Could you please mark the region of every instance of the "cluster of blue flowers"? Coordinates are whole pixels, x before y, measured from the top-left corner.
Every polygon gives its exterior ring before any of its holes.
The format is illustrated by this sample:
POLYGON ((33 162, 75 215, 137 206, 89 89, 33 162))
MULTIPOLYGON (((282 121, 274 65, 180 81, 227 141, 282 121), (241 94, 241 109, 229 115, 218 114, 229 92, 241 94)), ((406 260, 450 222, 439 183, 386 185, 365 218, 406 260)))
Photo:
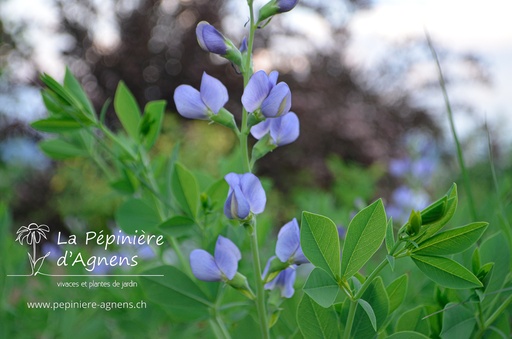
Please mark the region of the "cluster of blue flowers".
MULTIPOLYGON (((249 116, 247 125, 241 127, 243 131, 265 144, 266 152, 293 142, 299 137, 300 131, 299 119, 295 113, 290 111, 292 98, 289 86, 284 82, 278 82, 278 71, 273 71, 269 74, 262 70, 252 73, 251 69, 241 100, 245 115, 249 116)), ((228 127, 240 134, 233 115, 224 107, 229 100, 228 91, 221 81, 203 72, 199 91, 189 85, 179 85, 174 92, 174 99, 178 113, 186 118, 212 121, 228 127)), ((269 259, 261 277, 266 289, 280 288, 282 297, 289 298, 294 294, 293 286, 296 275, 296 266, 308 262, 301 249, 298 220, 294 219, 281 228, 277 241, 275 255, 269 259)), ((238 272, 238 264, 242 257, 241 252, 233 242, 227 238, 219 235, 213 255, 202 249, 194 249, 190 255, 190 264, 195 277, 204 281, 222 281, 240 290, 249 297, 253 296, 245 278, 238 272)), ((266 194, 259 179, 253 173, 229 173, 224 177, 230 188, 223 208, 227 219, 237 220, 244 225, 252 225, 254 216, 263 212, 266 204, 266 194)), ((248 41, 244 37, 239 48, 208 22, 202 21, 196 27, 197 40, 202 50, 222 56, 239 68, 244 69, 248 51, 248 41)), ((272 0, 260 9, 257 23, 260 28, 266 25, 274 15, 289 11, 295 7, 298 0, 272 0)), ((260 157, 253 155, 253 161, 260 157)))

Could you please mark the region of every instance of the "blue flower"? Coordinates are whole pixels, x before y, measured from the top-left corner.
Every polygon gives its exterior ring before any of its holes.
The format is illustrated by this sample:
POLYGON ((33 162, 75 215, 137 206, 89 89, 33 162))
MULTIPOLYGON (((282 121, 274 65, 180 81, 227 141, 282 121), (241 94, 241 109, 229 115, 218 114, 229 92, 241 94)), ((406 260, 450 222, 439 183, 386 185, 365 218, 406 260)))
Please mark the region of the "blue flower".
POLYGON ((179 114, 187 118, 196 119, 208 120, 210 116, 218 114, 219 110, 223 107, 228 100, 228 93, 226 88, 219 80, 203 72, 200 91, 188 85, 181 85, 176 88, 174 95, 175 104, 179 114))
POLYGON ((266 204, 266 194, 258 178, 253 173, 238 174, 234 173, 230 173, 225 176, 225 179, 229 186, 228 194, 224 208, 224 212, 227 218, 243 220, 249 217, 250 213, 259 214, 263 212, 266 204))
POLYGON ((198 42, 201 48, 205 51, 221 55, 225 55, 228 49, 225 42, 225 37, 216 29, 206 21, 202 21, 197 24, 196 30, 196 34, 198 42))
POLYGON ((281 116, 289 112, 291 105, 291 92, 287 84, 283 82, 277 83, 278 71, 272 71, 269 76, 262 70, 253 74, 244 90, 242 97, 242 104, 247 111, 253 113, 261 112, 264 117, 271 118, 281 116))
POLYGON ((281 296, 285 298, 291 298, 294 293, 294 288, 293 286, 296 278, 296 274, 295 265, 292 265, 279 273, 276 278, 269 282, 264 285, 265 289, 270 290, 277 288, 281 289, 281 296))
POLYGON ((268 119, 256 125, 251 128, 251 134, 258 140, 269 134, 273 144, 277 146, 283 146, 293 142, 299 137, 300 131, 300 127, 299 120, 296 114, 290 111, 288 114, 274 119, 268 119))
POLYGON ((191 252, 190 257, 190 263, 192 271, 195 277, 201 280, 210 282, 217 281, 228 281, 234 278, 238 269, 238 262, 241 258, 240 250, 237 247, 232 241, 224 237, 219 236, 216 243, 214 256, 202 249, 196 249, 191 252))
POLYGON ((298 223, 295 218, 283 226, 278 233, 278 237, 276 245, 276 255, 280 261, 298 265, 306 263, 309 263, 309 261, 305 256, 301 248, 300 241, 300 233, 298 223))
POLYGON ((298 1, 299 0, 277 0, 276 3, 276 4, 278 8, 278 13, 280 13, 287 12, 291 10, 297 5, 298 1))
POLYGON ((232 41, 226 38, 216 29, 206 21, 202 21, 198 23, 196 30, 196 34, 198 42, 201 48, 205 51, 220 55, 233 62, 238 65, 241 65, 241 53, 234 45, 232 41))

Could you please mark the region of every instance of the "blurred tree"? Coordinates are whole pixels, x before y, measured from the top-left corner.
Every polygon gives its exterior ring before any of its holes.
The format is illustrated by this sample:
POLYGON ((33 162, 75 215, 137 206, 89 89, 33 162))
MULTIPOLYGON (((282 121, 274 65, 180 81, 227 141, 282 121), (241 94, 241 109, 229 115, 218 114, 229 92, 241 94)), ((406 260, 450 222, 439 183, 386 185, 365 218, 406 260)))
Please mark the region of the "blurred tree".
MULTIPOLYGON (((298 4, 307 13, 316 13, 316 18, 328 18, 331 46, 327 48, 308 45, 307 31, 295 30, 278 18, 259 33, 255 46, 259 57, 267 55, 267 62, 281 70, 281 79, 290 85, 293 95, 292 109, 301 118, 301 136, 297 142, 273 153, 261 163, 258 171, 275 179, 281 189, 294 183, 293 174, 304 171, 312 176, 311 181, 327 186, 330 182, 330 175, 324 159, 331 154, 366 165, 379 161, 385 161, 396 152, 403 135, 411 129, 420 128, 437 135, 437 127, 424 110, 411 106, 406 92, 394 93, 393 100, 358 82, 359 74, 343 62, 344 48, 349 37, 346 27, 347 13, 370 6, 368 1, 350 1, 328 2, 310 0, 298 4), (280 40, 286 31, 297 44, 286 49, 280 40), (280 50, 268 52, 262 48, 268 43, 271 47, 281 46, 280 50), (333 15, 332 6, 346 12, 340 16, 333 15), (289 53, 298 48, 298 58, 289 53), (306 47, 297 48, 299 40, 306 47)), ((228 89, 231 97, 228 108, 239 113, 242 90, 242 79, 232 66, 202 51, 196 42, 195 27, 199 21, 205 20, 220 28, 229 17, 234 1, 183 0, 95 1, 73 1, 55 0, 52 4, 57 23, 54 34, 65 37, 66 45, 59 50, 63 59, 80 79, 98 111, 107 98, 112 98, 119 81, 124 80, 142 106, 147 100, 166 99, 170 110, 175 109, 172 97, 175 88, 183 82, 198 87, 202 71, 221 79, 228 89), (111 30, 104 30, 106 24, 111 30)), ((40 69, 29 48, 23 52, 15 52, 24 44, 23 25, 13 25, 11 20, 10 40, 3 54, 26 60, 33 65, 36 71, 40 69)), ((111 124, 117 123, 110 113, 111 124)))

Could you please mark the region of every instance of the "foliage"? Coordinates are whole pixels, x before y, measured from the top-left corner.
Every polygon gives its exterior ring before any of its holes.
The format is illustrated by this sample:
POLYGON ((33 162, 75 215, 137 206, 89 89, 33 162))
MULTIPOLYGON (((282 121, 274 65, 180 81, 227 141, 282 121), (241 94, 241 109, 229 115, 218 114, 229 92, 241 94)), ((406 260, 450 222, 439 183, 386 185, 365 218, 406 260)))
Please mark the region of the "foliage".
MULTIPOLYGON (((179 86, 174 97, 178 112, 184 117, 205 120, 231 131, 230 141, 238 144, 230 157, 221 158, 217 166, 207 163, 201 170, 201 158, 187 153, 197 148, 175 141, 166 154, 156 152, 161 134, 166 125, 164 101, 150 101, 142 110, 127 85, 120 81, 112 104, 123 129, 114 132, 104 123, 109 101, 98 115, 77 79, 67 69, 63 85, 47 75, 40 77, 45 86, 42 94, 49 116, 33 123, 32 128, 54 135, 40 143, 43 153, 56 160, 82 159, 95 164, 120 202, 115 207, 115 223, 127 236, 141 232, 166 236, 165 247, 154 246, 157 256, 132 269, 140 276, 140 288, 125 292, 88 289, 79 289, 75 298, 87 300, 146 298, 152 304, 148 309, 131 311, 127 319, 121 319, 122 311, 108 313, 107 317, 92 317, 92 311, 48 313, 26 328, 27 335, 58 333, 63 336, 120 336, 123 332, 135 337, 246 337, 364 338, 368 337, 417 338, 431 337, 464 338, 510 334, 509 314, 511 274, 510 245, 503 235, 503 228, 472 219, 464 226, 455 227, 463 217, 456 215, 459 198, 456 183, 437 200, 425 208, 410 211, 409 219, 396 230, 382 199, 366 204, 373 196, 373 186, 383 171, 377 167, 361 174, 358 167, 330 158, 327 163, 334 176, 340 175, 330 193, 317 193, 298 187, 290 204, 271 190, 269 182, 258 178, 252 172, 266 155, 295 140, 300 122, 291 110, 291 90, 285 82, 278 82, 278 73, 254 72, 252 55, 255 31, 269 24, 273 16, 291 10, 298 1, 271 0, 260 18, 255 17, 253 5, 249 0, 249 35, 238 50, 234 43, 205 21, 198 25, 200 47, 232 62, 243 78, 242 112, 237 120, 224 106, 228 100, 226 87, 218 80, 204 73, 200 91, 188 85, 179 86), (297 217, 293 204, 302 208, 300 227, 295 219, 284 225, 275 239, 269 230, 276 226, 277 218, 297 217), (359 197, 359 209, 344 228, 323 214, 337 213, 336 219, 348 218, 359 197), (340 213, 336 206, 353 204, 340 213), (251 146, 249 134, 259 140, 251 146), (74 333, 76 326, 84 327, 80 334, 74 333), (309 261, 310 272, 303 270, 309 261)), ((45 274, 29 294, 12 295, 15 306, 2 305, 2 323, 11 323, 27 312, 25 301, 45 299, 44 289, 55 282, 45 274)), ((0 241, 2 257, 15 253, 5 270, 17 274, 24 265, 7 235, 0 241)), ((196 139, 205 153, 216 148, 222 154, 231 145, 205 136, 196 139)), ((7 232, 9 221, 6 207, 0 206, 0 231, 7 232)), ((4 277, 5 291, 16 291, 15 282, 4 277)), ((16 326, 2 328, 4 337, 13 337, 16 326)), ((52 270, 80 271, 78 267, 62 267, 57 263, 52 270)), ((68 291, 60 289, 52 297, 64 299, 68 291)), ((20 277, 20 287, 29 284, 29 277, 20 277)))

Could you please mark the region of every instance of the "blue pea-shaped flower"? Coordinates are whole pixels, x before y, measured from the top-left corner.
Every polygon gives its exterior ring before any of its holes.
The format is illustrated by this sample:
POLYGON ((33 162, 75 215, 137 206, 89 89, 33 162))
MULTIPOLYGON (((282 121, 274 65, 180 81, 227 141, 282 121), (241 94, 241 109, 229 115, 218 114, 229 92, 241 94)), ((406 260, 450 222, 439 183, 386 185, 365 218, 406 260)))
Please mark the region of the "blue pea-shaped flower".
POLYGON ((217 29, 205 21, 201 21, 196 28, 196 32, 197 40, 201 48, 206 51, 212 53, 217 54, 231 61, 235 64, 239 66, 241 65, 241 51, 238 50, 232 41, 223 36, 217 29))
POLYGON ((283 226, 278 233, 278 237, 276 245, 276 255, 282 262, 286 262, 298 265, 310 262, 305 256, 301 248, 300 241, 300 232, 297 220, 295 218, 283 226))
POLYGON ((290 112, 283 116, 272 119, 268 119, 256 125, 251 128, 251 134, 258 140, 269 134, 273 144, 277 146, 283 146, 292 143, 299 137, 300 131, 300 127, 299 120, 296 114, 292 112, 290 112))
POLYGON ((190 263, 192 271, 195 277, 201 280, 210 282, 219 281, 228 281, 234 278, 238 269, 238 263, 241 258, 240 250, 237 247, 232 241, 225 237, 219 236, 216 243, 214 256, 204 250, 198 249, 193 250, 190 255, 190 263))
POLYGON ((278 72, 274 71, 267 75, 264 71, 260 70, 251 76, 242 96, 242 104, 247 111, 252 113, 259 112, 266 118, 274 118, 284 115, 289 112, 291 105, 291 92, 289 86, 283 82, 277 83, 278 72))
POLYGON ((198 91, 190 85, 181 85, 177 87, 174 93, 174 99, 178 113, 183 116, 190 119, 195 119, 208 120, 210 116, 218 114, 219 110, 225 105, 228 100, 228 92, 225 86, 217 79, 205 73, 203 73, 200 89, 200 91, 198 91))
POLYGON ((225 179, 229 186, 228 196, 227 197, 224 208, 224 212, 227 218, 232 219, 244 220, 248 218, 252 212, 254 214, 259 214, 264 211, 266 203, 266 194, 258 178, 253 173, 238 174, 234 173, 230 173, 225 176, 225 179))

